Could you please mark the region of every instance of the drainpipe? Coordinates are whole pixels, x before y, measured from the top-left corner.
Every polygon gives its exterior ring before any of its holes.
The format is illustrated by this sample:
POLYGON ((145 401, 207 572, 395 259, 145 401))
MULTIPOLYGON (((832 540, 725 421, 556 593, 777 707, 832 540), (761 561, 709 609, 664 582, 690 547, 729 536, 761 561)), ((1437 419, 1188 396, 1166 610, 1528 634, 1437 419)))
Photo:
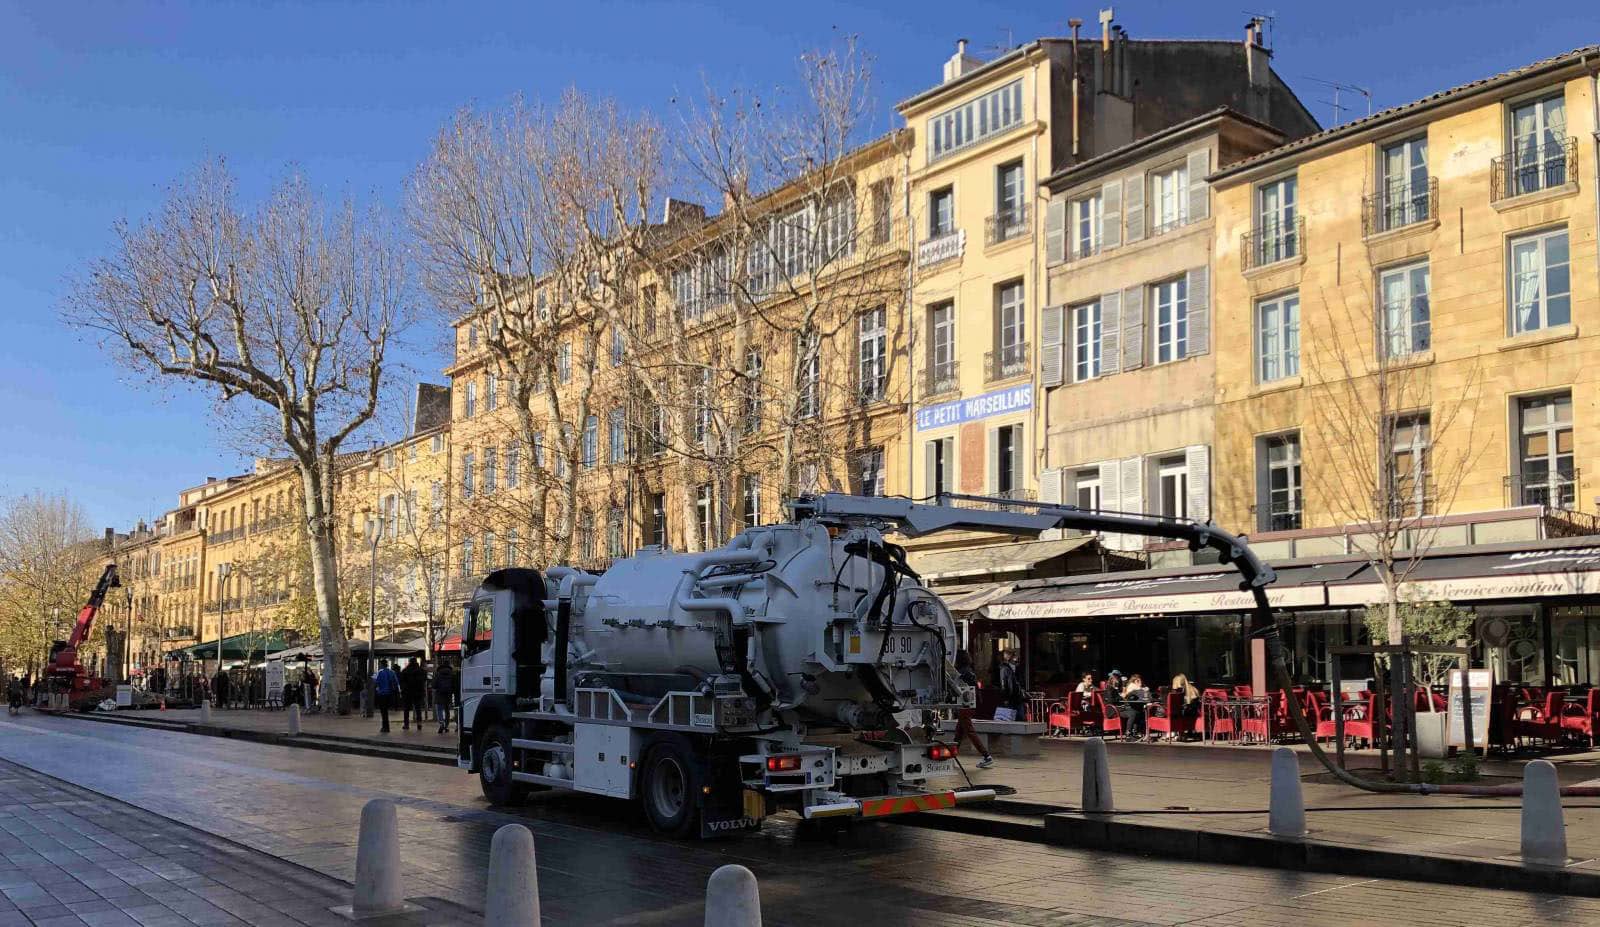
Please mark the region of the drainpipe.
POLYGON ((1079 65, 1079 32, 1083 20, 1074 18, 1069 20, 1071 31, 1071 53, 1069 58, 1071 77, 1071 154, 1075 160, 1080 155, 1080 81, 1078 69, 1079 65))
MULTIPOLYGON (((1597 229, 1600 229, 1600 68, 1589 75, 1593 121, 1591 126, 1594 143, 1594 155, 1595 185, 1590 191, 1596 202, 1596 211, 1597 229)), ((1587 54, 1580 58, 1580 65, 1587 68, 1587 54)), ((1597 270, 1600 270, 1600 249, 1597 249, 1597 270)))
POLYGON ((907 374, 907 483, 902 492, 906 497, 914 498, 914 476, 917 454, 916 428, 916 389, 915 385, 916 329, 914 307, 915 272, 916 264, 916 234, 911 212, 911 150, 909 145, 904 152, 903 191, 903 207, 907 237, 908 259, 906 271, 906 291, 903 306, 903 323, 905 327, 907 350, 906 366, 907 374))

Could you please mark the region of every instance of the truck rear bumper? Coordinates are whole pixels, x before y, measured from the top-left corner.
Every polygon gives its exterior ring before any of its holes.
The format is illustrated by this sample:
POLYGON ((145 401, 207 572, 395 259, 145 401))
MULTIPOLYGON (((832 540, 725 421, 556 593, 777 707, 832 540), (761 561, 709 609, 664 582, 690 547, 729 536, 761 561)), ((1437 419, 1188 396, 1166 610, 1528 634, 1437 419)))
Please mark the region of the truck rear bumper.
POLYGON ((996 799, 996 792, 992 789, 965 789, 917 794, 854 799, 804 807, 803 815, 807 820, 837 817, 878 818, 901 814, 945 810, 959 805, 996 799))

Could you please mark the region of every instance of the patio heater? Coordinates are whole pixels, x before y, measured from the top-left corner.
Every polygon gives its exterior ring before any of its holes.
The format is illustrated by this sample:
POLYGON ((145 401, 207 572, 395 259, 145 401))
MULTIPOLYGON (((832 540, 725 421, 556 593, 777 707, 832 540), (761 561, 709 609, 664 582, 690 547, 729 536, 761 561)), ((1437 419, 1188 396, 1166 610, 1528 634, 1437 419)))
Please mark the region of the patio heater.
POLYGON ((369 718, 373 717, 375 705, 375 693, 374 678, 376 669, 375 650, 376 574, 376 556, 382 528, 382 520, 368 514, 366 532, 370 550, 369 623, 367 662, 367 669, 363 695, 364 703, 363 716, 369 718))

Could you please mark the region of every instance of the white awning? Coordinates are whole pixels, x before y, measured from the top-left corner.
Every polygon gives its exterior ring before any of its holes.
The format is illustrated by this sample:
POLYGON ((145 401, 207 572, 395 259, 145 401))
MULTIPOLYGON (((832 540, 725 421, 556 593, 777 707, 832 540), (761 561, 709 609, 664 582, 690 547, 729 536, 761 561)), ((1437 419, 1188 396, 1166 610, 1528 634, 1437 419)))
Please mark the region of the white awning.
POLYGON ((998 574, 1030 571, 1045 562, 1083 547, 1094 541, 1092 536, 1085 535, 1069 538, 1044 541, 1025 541, 955 549, 908 551, 908 564, 927 581, 949 580, 998 574))

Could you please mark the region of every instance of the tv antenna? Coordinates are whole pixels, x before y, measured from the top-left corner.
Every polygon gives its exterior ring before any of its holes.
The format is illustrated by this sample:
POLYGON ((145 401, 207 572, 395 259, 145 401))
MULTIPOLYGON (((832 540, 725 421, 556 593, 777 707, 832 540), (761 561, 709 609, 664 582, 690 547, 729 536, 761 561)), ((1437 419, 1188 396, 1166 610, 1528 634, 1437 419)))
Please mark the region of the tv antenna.
POLYGON ((1014 30, 1010 27, 1000 27, 1000 31, 1004 33, 1005 39, 1003 44, 997 43, 986 46, 983 50, 996 56, 1002 55, 1008 53, 1016 47, 1014 40, 1014 30))
POLYGON ((1266 39, 1264 44, 1267 49, 1272 49, 1272 34, 1277 16, 1275 9, 1261 12, 1246 10, 1241 12, 1251 16, 1265 25, 1267 30, 1266 39))
POLYGON ((1333 121, 1332 125, 1337 126, 1344 122, 1343 113, 1346 108, 1341 101, 1341 93, 1346 92, 1358 94, 1366 99, 1366 116, 1370 117, 1372 113, 1372 93, 1370 89, 1350 84, 1303 76, 1299 79, 1311 81, 1332 90, 1332 99, 1318 101, 1330 104, 1333 110, 1333 121))

